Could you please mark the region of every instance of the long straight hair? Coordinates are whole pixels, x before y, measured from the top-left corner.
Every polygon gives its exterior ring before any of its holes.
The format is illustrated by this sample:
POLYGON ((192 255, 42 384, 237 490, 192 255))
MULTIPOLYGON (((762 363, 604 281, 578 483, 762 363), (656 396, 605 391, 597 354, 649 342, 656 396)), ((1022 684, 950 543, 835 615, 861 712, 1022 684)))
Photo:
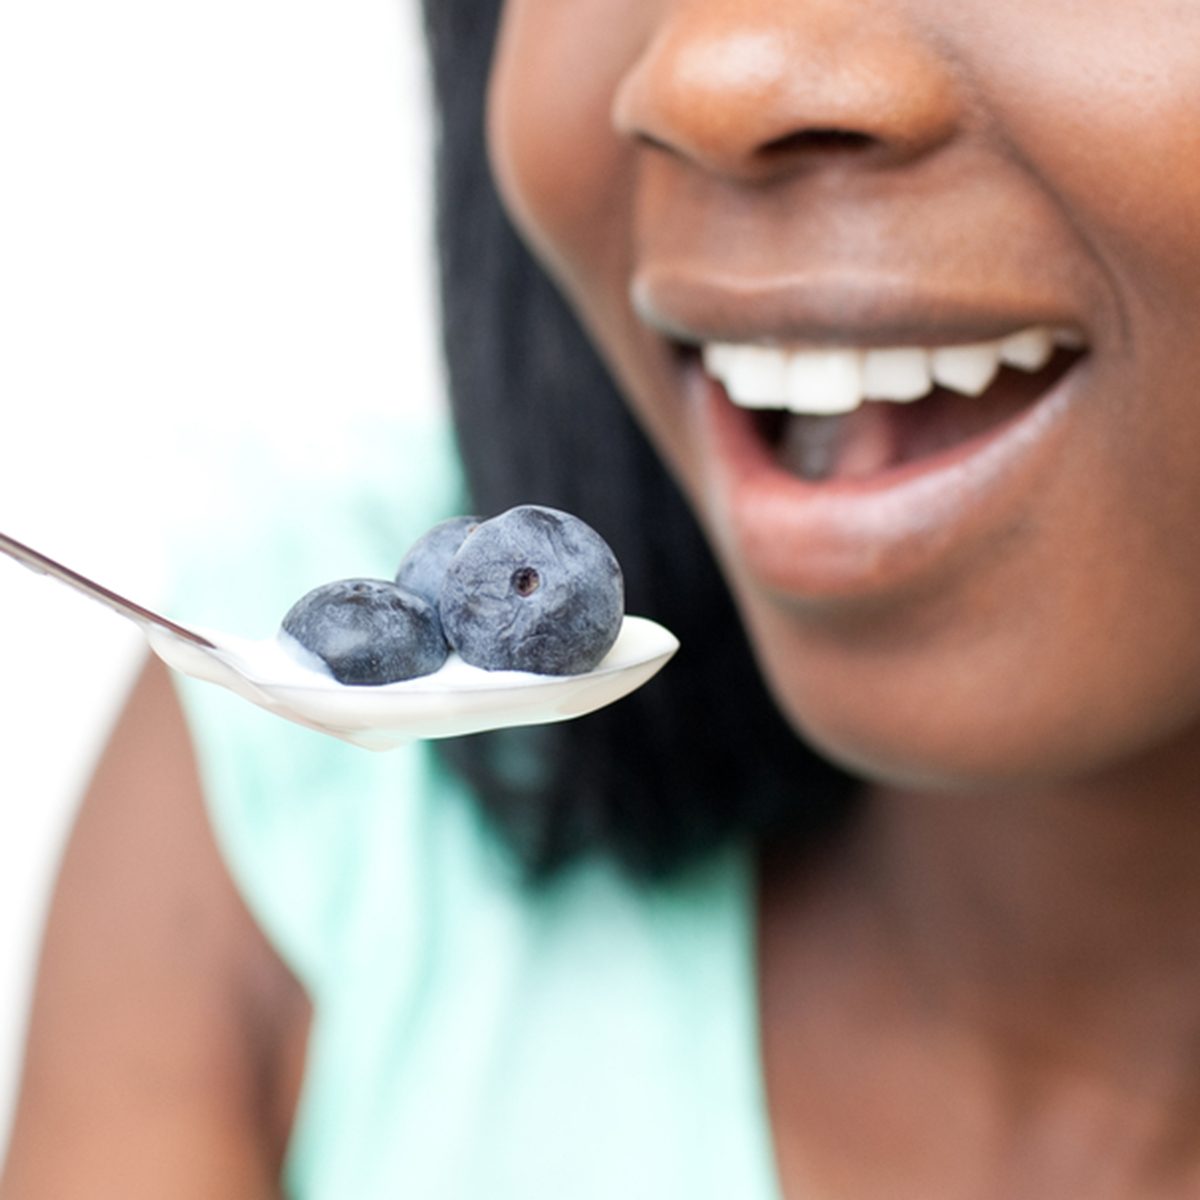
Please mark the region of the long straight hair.
POLYGON ((443 756, 467 780, 532 879, 545 879, 584 854, 608 854, 638 877, 662 877, 733 840, 781 835, 816 838, 841 824, 851 808, 855 782, 806 747, 780 717, 760 679, 731 600, 688 507, 631 418, 605 368, 562 298, 514 233, 492 185, 484 147, 483 101, 502 0, 424 0, 437 121, 435 173, 443 336, 455 425, 474 511, 487 516, 519 503, 542 503, 577 513, 609 540, 626 574, 628 610, 662 622, 679 636, 682 650, 655 681, 613 707, 573 722, 481 735, 440 744, 443 756))

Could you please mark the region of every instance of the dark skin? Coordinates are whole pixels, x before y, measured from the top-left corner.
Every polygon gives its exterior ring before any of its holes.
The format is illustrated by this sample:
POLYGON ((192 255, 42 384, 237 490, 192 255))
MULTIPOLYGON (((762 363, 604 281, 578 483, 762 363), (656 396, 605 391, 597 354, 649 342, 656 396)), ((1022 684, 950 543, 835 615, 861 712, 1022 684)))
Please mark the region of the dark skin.
POLYGON ((815 877, 793 872, 785 853, 768 856, 763 876, 761 969, 764 1062, 783 1187, 788 1196, 1184 1196, 1200 1191, 1197 905, 1200 895, 1195 808, 1200 767, 1200 535, 1200 426, 1193 327, 1200 302, 1200 251, 1192 218, 1200 199, 1199 10, 1173 3, 1149 20, 1127 6, 904 0, 655 0, 511 1, 491 96, 491 153, 510 208, 576 305, 651 437, 688 492, 732 583, 765 673, 785 714, 822 750, 869 781, 868 817, 815 877), (980 505, 965 486, 955 497, 968 518, 942 517, 886 488, 836 526, 812 519, 825 500, 733 450, 731 406, 697 389, 692 343, 952 345, 1044 322, 1069 325, 1087 346, 1060 421, 980 505))
MULTIPOLYGON (((509 0, 491 100, 491 153, 511 212, 570 296, 713 539, 778 702, 798 730, 869 782, 867 815, 815 869, 796 870, 784 846, 763 857, 759 950, 763 1065, 782 1191, 794 1198, 1186 1197, 1200 1193, 1200 931, 1200 831, 1194 818, 1200 763, 1200 543, 1200 411, 1196 406, 1200 183, 1200 9, 1168 2, 1149 19, 1132 5, 928 0, 509 0), (887 509, 876 540, 843 531, 815 545, 799 513, 812 497, 790 483, 747 489, 692 392, 682 341, 806 343, 852 329, 852 344, 951 343, 1048 320, 1070 324, 1087 342, 1060 434, 968 520, 928 529, 920 542, 892 533, 902 502, 887 509)), ((271 1197, 298 1084, 308 1003, 241 907, 205 827, 186 735, 159 671, 151 669, 114 741, 65 861, 42 970, 25 1088, 3 1200, 149 1195, 271 1197)))
POLYGON ((165 668, 152 662, 133 692, 87 795, 65 854, 49 918, 37 983, 21 1094, 0 1194, 6 1200, 82 1197, 270 1200, 281 1195, 277 1181, 299 1089, 309 1014, 308 1000, 251 920, 217 852, 206 818, 187 732, 165 668))

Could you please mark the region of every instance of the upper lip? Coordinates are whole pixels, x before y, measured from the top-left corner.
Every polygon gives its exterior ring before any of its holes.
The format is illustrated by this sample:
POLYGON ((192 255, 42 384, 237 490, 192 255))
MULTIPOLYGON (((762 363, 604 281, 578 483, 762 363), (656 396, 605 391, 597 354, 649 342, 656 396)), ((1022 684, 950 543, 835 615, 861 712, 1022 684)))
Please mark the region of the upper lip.
POLYGON ((1030 295, 1027 287, 984 281, 978 286, 919 280, 888 272, 827 273, 812 271, 763 278, 707 272, 684 266, 658 265, 641 268, 633 278, 630 294, 634 309, 646 324, 674 341, 696 346, 708 342, 759 342, 820 346, 890 347, 966 344, 995 340, 1038 324, 1071 331, 1083 341, 1088 340, 1077 317, 1057 297, 1030 295))

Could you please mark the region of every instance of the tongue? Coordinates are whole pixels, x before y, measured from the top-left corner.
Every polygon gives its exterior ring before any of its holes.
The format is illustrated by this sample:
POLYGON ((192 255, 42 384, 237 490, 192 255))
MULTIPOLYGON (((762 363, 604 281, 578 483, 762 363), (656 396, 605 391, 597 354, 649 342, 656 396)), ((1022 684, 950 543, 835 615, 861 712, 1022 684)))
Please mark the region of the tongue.
POLYGON ((982 397, 968 397, 937 386, 923 399, 909 403, 866 401, 852 413, 836 416, 792 415, 772 434, 780 464, 793 473, 810 480, 864 478, 955 446, 997 427, 1030 406, 1062 368, 1034 375, 1003 370, 982 397))
POLYGON ((806 479, 861 478, 876 474, 894 463, 896 456, 890 423, 883 404, 869 403, 849 414, 836 416, 795 415, 785 420, 778 450, 778 461, 788 470, 806 479))

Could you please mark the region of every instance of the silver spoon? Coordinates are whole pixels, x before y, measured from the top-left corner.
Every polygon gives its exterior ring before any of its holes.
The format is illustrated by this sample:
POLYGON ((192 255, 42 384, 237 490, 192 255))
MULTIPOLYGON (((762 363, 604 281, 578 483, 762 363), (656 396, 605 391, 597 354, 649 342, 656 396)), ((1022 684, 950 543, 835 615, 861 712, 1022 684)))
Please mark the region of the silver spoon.
POLYGON ((219 685, 265 709, 294 722, 369 749, 387 749, 418 738, 440 738, 511 726, 546 723, 578 717, 620 699, 652 678, 678 649, 678 640, 664 627, 644 618, 626 616, 615 645, 595 670, 575 676, 545 676, 513 671, 493 672, 470 667, 453 654, 445 666, 431 675, 378 687, 348 686, 297 661, 276 638, 256 640, 209 629, 188 628, 134 602, 1 532, 0 552, 34 571, 47 575, 138 624, 155 654, 172 668, 188 676, 219 685))

